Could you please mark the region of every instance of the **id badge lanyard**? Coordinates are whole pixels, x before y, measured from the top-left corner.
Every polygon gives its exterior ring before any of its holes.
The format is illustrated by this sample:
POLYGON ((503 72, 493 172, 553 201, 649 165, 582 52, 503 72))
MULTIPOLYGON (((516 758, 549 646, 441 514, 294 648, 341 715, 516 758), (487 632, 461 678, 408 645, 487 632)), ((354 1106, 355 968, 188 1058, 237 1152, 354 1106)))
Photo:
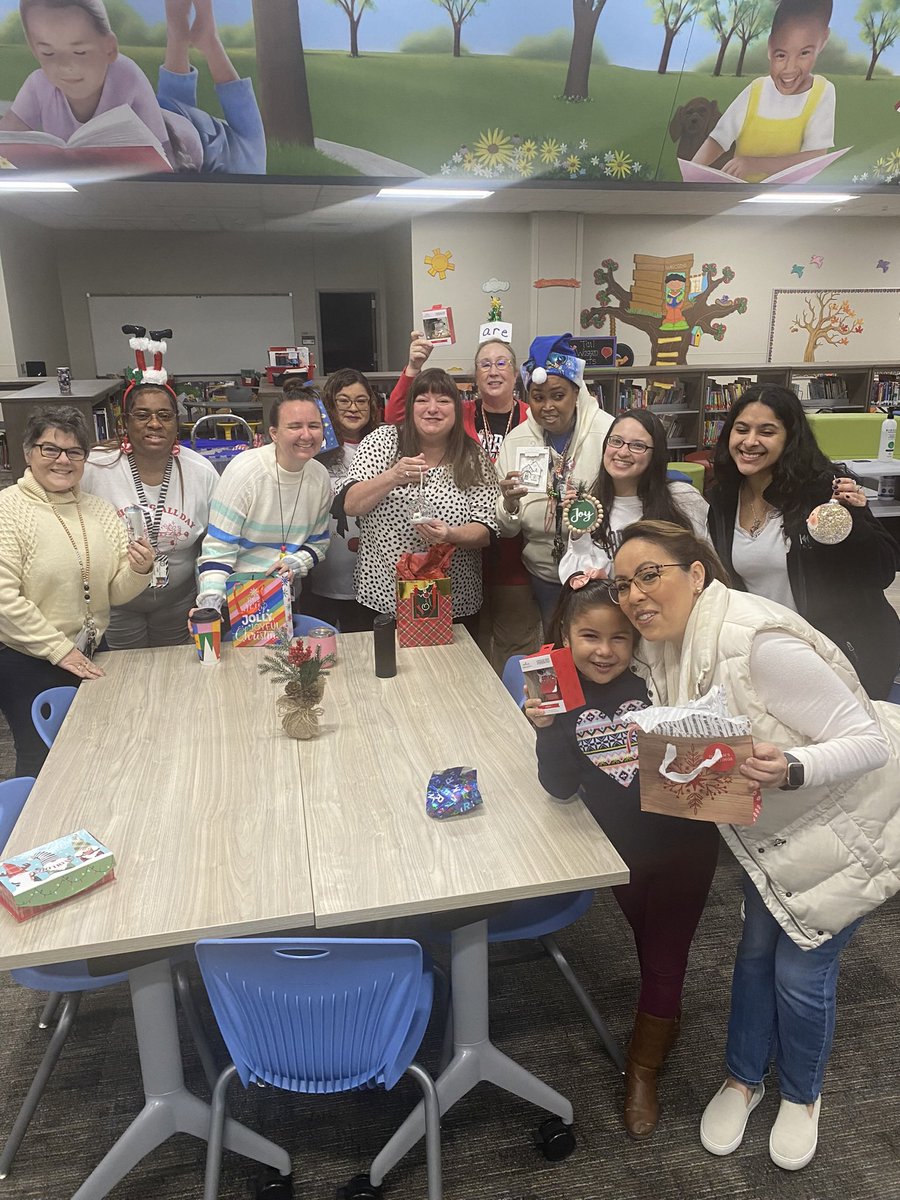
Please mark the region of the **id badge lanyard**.
POLYGON ((152 523, 147 516, 150 505, 133 456, 129 453, 128 460, 136 492, 142 511, 149 541, 154 553, 154 559, 150 589, 160 589, 166 587, 169 581, 168 556, 158 551, 158 540, 161 521, 171 477, 173 458, 171 454, 167 463, 161 485, 152 523))

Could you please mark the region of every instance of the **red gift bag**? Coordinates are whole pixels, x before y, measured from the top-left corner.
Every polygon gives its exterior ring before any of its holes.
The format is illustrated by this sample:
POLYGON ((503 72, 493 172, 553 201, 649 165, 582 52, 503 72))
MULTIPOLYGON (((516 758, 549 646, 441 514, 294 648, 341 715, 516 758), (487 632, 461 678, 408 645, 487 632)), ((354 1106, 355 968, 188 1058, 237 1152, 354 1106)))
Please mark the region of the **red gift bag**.
POLYGON ((452 640, 452 624, 453 618, 451 581, 447 573, 449 562, 455 547, 444 544, 431 547, 427 552, 403 554, 397 565, 397 631, 400 648, 449 644, 452 640))

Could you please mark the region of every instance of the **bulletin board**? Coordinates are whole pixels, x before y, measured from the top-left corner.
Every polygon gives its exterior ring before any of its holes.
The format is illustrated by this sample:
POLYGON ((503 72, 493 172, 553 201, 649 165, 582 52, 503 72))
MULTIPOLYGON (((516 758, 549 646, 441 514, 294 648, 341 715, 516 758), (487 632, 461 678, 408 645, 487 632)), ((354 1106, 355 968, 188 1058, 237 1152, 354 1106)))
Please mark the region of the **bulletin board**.
POLYGON ((231 375, 245 368, 263 369, 269 345, 287 345, 296 343, 292 294, 252 295, 87 295, 97 375, 117 372, 134 363, 134 356, 120 327, 128 323, 152 329, 173 329, 164 365, 170 375, 231 375))
POLYGON ((874 363, 895 360, 900 316, 900 288, 840 289, 796 289, 774 289, 767 359, 770 363, 874 363))

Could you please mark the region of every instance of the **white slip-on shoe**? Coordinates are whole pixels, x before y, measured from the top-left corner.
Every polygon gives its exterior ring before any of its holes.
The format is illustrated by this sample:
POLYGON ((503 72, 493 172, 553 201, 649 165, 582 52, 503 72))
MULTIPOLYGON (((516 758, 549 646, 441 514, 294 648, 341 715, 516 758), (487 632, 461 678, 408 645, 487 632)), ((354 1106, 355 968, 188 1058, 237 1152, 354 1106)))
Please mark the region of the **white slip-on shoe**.
POLYGON ((817 1146, 817 1135, 821 1101, 821 1095, 815 1102, 812 1115, 808 1112, 806 1104, 799 1104, 782 1099, 777 1117, 770 1134, 769 1151, 772 1161, 784 1170, 795 1171, 804 1168, 814 1156, 817 1146))
POLYGON ((715 1155, 724 1156, 736 1150, 741 1144, 749 1116, 762 1100, 765 1093, 764 1085, 760 1083, 754 1090, 749 1101, 745 1101, 743 1093, 725 1082, 707 1106, 701 1119, 700 1132, 701 1143, 706 1150, 715 1155))

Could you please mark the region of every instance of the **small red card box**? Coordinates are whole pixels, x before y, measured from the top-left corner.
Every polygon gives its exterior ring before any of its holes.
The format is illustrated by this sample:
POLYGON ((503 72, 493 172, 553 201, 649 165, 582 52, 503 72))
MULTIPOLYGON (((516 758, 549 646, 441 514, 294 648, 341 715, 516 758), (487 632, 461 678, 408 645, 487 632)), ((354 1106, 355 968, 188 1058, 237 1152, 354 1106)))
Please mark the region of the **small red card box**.
POLYGON ((452 309, 441 305, 434 305, 430 309, 422 311, 422 318, 425 340, 429 341, 434 345, 455 345, 455 333, 452 309))
POLYGON ((524 658, 520 661, 527 697, 541 700, 541 710, 549 715, 572 710, 584 704, 585 700, 575 664, 568 648, 554 649, 551 643, 542 647, 537 654, 524 658))

